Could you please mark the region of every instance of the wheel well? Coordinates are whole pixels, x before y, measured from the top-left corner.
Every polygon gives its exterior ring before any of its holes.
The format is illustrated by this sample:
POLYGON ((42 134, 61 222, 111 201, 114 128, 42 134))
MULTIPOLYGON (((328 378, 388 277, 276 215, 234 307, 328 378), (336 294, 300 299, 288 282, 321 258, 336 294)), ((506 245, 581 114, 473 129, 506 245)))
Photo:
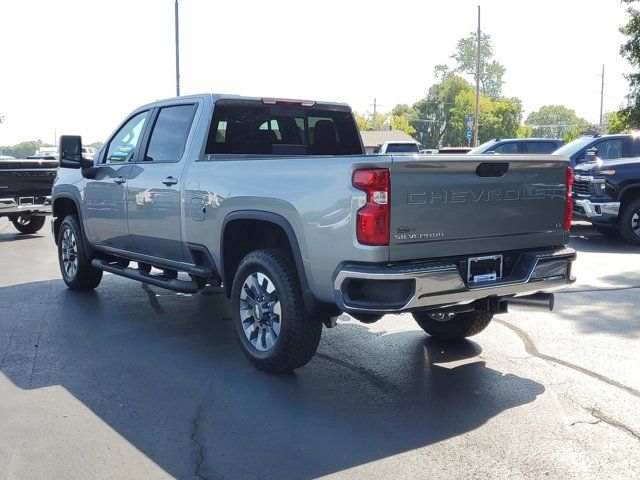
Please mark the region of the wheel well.
POLYGON ((284 248, 293 259, 292 247, 286 233, 282 227, 275 223, 257 219, 240 219, 230 221, 225 228, 223 236, 222 266, 226 293, 230 296, 234 276, 242 259, 250 252, 254 250, 268 248, 284 248))
POLYGON ((54 239, 57 245, 58 232, 62 221, 67 215, 79 214, 76 203, 71 199, 63 197, 55 200, 52 207, 52 214, 54 218, 53 227, 53 231, 54 239))
POLYGON ((620 200, 621 207, 625 204, 636 199, 640 198, 640 186, 636 186, 630 188, 623 192, 623 194, 620 200))

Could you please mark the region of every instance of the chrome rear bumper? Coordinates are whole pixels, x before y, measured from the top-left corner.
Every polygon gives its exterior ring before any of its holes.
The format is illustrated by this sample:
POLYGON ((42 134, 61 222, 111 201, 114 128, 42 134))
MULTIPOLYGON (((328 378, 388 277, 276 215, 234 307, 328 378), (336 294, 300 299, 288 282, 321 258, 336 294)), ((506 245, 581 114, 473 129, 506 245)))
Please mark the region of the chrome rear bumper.
POLYGON ((45 214, 50 214, 52 211, 51 196, 41 197, 25 196, 27 197, 9 198, 0 198, 0 216, 34 214, 38 215, 45 214))
POLYGON ((434 262, 418 264, 402 265, 371 266, 361 265, 346 266, 336 274, 334 285, 334 291, 337 305, 345 312, 363 313, 396 312, 444 307, 459 304, 466 304, 486 297, 503 297, 529 295, 540 292, 553 292, 564 288, 576 280, 571 275, 571 264, 576 257, 575 250, 568 248, 561 248, 556 250, 546 251, 522 252, 510 275, 500 280, 472 286, 466 283, 458 262, 434 262))

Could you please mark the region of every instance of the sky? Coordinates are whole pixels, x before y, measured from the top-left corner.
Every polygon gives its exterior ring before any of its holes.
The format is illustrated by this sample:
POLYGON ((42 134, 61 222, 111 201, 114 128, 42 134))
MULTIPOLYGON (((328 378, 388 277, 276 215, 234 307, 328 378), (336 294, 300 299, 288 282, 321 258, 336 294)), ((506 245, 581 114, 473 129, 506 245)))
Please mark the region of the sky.
MULTIPOLYGON (((628 84, 622 75, 631 68, 618 54, 624 38, 617 30, 625 21, 625 7, 617 0, 420 0, 416 1, 304 0, 180 0, 181 94, 210 92, 348 102, 357 111, 370 110, 375 97, 381 111, 388 111, 401 102, 411 104, 420 99, 434 82, 433 66, 448 62, 458 40, 476 29, 478 4, 482 10, 482 30, 492 36, 495 58, 506 67, 504 95, 522 98, 526 114, 544 105, 561 104, 575 110, 577 114, 596 124, 599 118, 601 69, 605 63, 605 111, 615 110, 623 103, 628 84)), ((140 105, 175 95, 174 0, 1 0, 0 5, 1 32, 0 55, 3 65, 0 82, 0 146, 37 139, 50 143, 60 134, 80 134, 85 142, 104 141, 128 113, 140 105)))

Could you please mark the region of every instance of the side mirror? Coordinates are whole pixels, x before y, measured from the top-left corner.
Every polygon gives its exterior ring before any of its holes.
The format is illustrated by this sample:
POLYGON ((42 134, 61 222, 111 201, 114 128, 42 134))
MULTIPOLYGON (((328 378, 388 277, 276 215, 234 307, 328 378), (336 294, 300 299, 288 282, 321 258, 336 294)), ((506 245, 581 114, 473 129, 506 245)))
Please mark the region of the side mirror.
POLYGON ((590 148, 586 150, 585 155, 584 162, 588 162, 595 161, 598 157, 598 149, 596 148, 590 148))
POLYGON ((59 153, 60 167, 65 168, 73 168, 77 169, 84 168, 89 168, 93 166, 93 161, 82 158, 82 140, 80 136, 64 135, 60 137, 59 148, 59 153))

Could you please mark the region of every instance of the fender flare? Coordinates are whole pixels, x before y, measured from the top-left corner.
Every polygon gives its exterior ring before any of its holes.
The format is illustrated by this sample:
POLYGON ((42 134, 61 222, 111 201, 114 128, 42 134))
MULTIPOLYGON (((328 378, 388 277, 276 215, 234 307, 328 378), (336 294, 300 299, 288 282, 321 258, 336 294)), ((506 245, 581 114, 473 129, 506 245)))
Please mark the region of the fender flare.
MULTIPOLYGON (((223 221, 220 236, 220 275, 224 282, 225 277, 224 252, 224 240, 226 228, 229 223, 236 220, 258 220, 272 223, 280 227, 285 232, 293 253, 294 261, 298 275, 303 296, 305 307, 308 311, 313 311, 316 307, 318 302, 310 288, 305 270, 303 261, 297 237, 293 228, 287 219, 280 215, 272 212, 257 210, 238 210, 228 214, 223 221)), ((227 285, 228 292, 230 292, 231 285, 227 285)))
POLYGON ((82 212, 80 207, 80 203, 76 197, 68 193, 62 193, 55 196, 52 200, 52 232, 54 235, 54 241, 57 246, 57 235, 56 233, 59 229, 59 224, 62 222, 63 218, 59 218, 55 216, 55 205, 56 201, 63 198, 70 200, 75 204, 79 222, 82 231, 84 248, 86 256, 91 259, 94 255, 95 251, 92 245, 88 241, 82 216, 82 212), (58 226, 56 229, 56 223, 58 226))

